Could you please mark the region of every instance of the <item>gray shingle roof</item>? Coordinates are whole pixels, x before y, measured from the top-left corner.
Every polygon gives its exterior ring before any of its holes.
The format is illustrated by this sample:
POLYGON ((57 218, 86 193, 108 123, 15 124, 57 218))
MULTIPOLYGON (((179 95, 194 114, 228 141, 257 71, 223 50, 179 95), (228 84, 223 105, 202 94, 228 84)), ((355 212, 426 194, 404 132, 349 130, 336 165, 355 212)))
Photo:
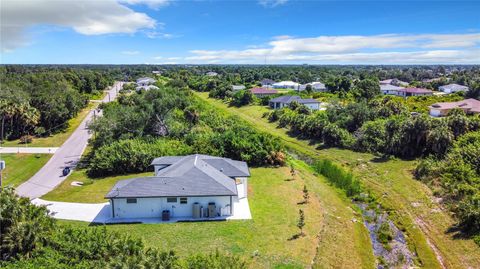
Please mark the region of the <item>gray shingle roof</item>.
POLYGON ((320 102, 314 99, 303 99, 298 96, 294 96, 284 95, 286 96, 282 96, 275 98, 271 99, 270 102, 277 103, 283 103, 288 104, 294 101, 296 101, 301 104, 312 103, 320 103, 320 102))
POLYGON ((117 183, 106 196, 106 198, 125 197, 156 197, 191 196, 204 196, 237 195, 236 183, 232 177, 237 176, 249 176, 250 174, 246 162, 236 161, 226 158, 195 154, 186 156, 169 156, 157 158, 151 163, 155 165, 168 165, 167 167, 159 171, 157 175, 153 177, 145 177, 122 180, 117 183))

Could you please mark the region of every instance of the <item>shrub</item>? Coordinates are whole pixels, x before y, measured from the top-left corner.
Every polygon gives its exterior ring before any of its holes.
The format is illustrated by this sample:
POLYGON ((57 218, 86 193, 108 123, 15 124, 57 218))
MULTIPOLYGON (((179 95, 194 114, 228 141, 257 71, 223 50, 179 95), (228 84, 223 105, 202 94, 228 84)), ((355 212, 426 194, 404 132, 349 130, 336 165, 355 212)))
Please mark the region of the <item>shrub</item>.
POLYGON ((95 150, 94 154, 90 160, 87 172, 89 176, 96 177, 100 177, 109 175, 141 172, 146 171, 153 159, 157 157, 168 155, 183 155, 191 153, 192 149, 184 143, 178 140, 162 139, 151 140, 135 139, 121 140, 108 145, 103 146, 95 150))
POLYGON ((345 191, 348 197, 355 197, 361 193, 362 189, 360 182, 356 179, 355 179, 351 173, 347 172, 342 168, 336 165, 329 160, 322 160, 314 163, 313 166, 316 171, 324 176, 333 184, 337 187, 345 191))
POLYGON ((33 140, 33 136, 29 135, 25 135, 21 137, 20 138, 20 142, 23 144, 30 144, 33 140))

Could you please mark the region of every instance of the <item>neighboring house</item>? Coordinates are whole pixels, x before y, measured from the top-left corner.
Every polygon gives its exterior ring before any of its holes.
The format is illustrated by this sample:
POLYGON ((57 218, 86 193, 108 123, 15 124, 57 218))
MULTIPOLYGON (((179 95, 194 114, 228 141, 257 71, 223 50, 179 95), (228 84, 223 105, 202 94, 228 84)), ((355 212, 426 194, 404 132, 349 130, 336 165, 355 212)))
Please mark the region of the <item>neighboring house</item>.
POLYGON ((312 87, 312 91, 319 92, 323 92, 327 90, 325 84, 324 84, 320 82, 310 82, 312 83, 303 84, 305 85, 300 85, 299 90, 301 91, 306 90, 307 85, 310 85, 312 87))
POLYGON ((291 89, 298 90, 300 86, 300 84, 292 81, 283 81, 279 82, 272 84, 273 88, 280 89, 291 89))
POLYGON ((269 88, 275 83, 276 83, 276 82, 270 79, 264 79, 260 82, 262 86, 262 87, 269 88))
POLYGON ((302 98, 298 96, 294 96, 284 95, 286 96, 282 96, 275 98, 271 99, 269 102, 269 106, 274 109, 279 109, 289 105, 294 101, 298 102, 300 104, 304 105, 313 110, 319 110, 321 109, 320 102, 314 99, 302 99, 302 98))
POLYGON ((244 90, 246 87, 244 85, 232 85, 232 89, 235 93, 237 91, 244 90))
POLYGON ((152 78, 148 77, 145 77, 137 79, 136 84, 139 86, 147 86, 152 84, 156 82, 156 80, 152 78))
POLYGON ((138 86, 135 88, 137 92, 138 91, 144 90, 147 91, 153 89, 160 89, 156 86, 154 85, 148 85, 146 86, 138 86))
POLYGON ((470 89, 466 86, 461 85, 457 84, 447 84, 449 85, 440 86, 438 89, 443 92, 449 94, 449 93, 453 93, 462 91, 465 92, 469 90, 470 89))
POLYGON ((458 108, 458 109, 462 109, 465 113, 470 114, 480 113, 480 101, 470 98, 472 99, 466 99, 461 101, 453 102, 448 102, 436 103, 430 106, 429 107, 430 111, 430 115, 435 117, 439 117, 447 115, 450 110, 458 108))
POLYGON ((157 75, 161 75, 162 73, 162 71, 152 71, 153 74, 157 75))
POLYGON ((397 86, 396 86, 389 84, 384 84, 386 85, 381 84, 380 87, 380 89, 383 94, 390 95, 400 95, 399 92, 401 90, 405 88, 397 86))
POLYGON ((218 75, 218 73, 210 71, 211 72, 207 72, 206 75, 207 76, 213 77, 218 75))
POLYGON ((235 210, 235 205, 239 203, 239 199, 247 198, 247 179, 250 175, 249 168, 245 162, 225 158, 197 154, 185 156, 167 156, 154 159, 152 163, 154 167, 154 176, 127 179, 118 181, 105 197, 110 200, 113 218, 121 219, 150 218, 163 218, 165 213, 171 218, 179 220, 184 219, 212 218, 232 216, 235 210))
POLYGON ((418 96, 424 96, 433 95, 433 91, 427 89, 421 88, 406 88, 398 90, 398 95, 403 97, 418 96))
POLYGON ((391 85, 405 87, 409 85, 409 84, 410 83, 406 82, 396 79, 386 79, 388 80, 384 80, 380 81, 380 85, 391 85))
POLYGON ((251 91, 250 92, 257 97, 260 98, 267 96, 271 96, 279 93, 277 92, 279 91, 266 88, 253 88, 249 90, 251 91))

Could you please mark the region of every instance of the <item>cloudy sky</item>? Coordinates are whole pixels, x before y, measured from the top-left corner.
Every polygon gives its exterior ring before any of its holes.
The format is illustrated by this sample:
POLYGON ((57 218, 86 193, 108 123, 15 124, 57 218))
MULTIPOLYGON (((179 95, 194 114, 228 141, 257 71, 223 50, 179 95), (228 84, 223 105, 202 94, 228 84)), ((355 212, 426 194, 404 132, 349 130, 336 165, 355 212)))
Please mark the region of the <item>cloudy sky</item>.
POLYGON ((182 63, 303 64, 480 64, 480 1, 426 1, 418 0, 402 1, 380 0, 375 1, 271 0, 225 0, 219 1, 183 0, 0 0, 1 18, 1 54, 0 63, 79 64, 167 64, 182 63))

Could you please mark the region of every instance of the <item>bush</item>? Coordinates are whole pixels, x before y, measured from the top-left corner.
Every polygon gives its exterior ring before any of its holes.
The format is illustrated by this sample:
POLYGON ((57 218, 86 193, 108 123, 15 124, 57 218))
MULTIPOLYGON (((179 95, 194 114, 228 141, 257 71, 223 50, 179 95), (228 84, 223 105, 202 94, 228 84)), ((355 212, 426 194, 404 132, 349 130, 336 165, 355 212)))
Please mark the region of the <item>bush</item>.
POLYGON ((21 137, 20 138, 20 142, 23 144, 30 144, 33 140, 33 136, 29 135, 25 135, 21 137))
POLYGON ((336 165, 329 160, 322 160, 314 163, 313 166, 316 171, 324 176, 332 183, 337 187, 345 191, 348 197, 354 197, 358 195, 362 192, 362 188, 360 182, 354 178, 352 174, 346 171, 342 168, 336 165))
POLYGON ((192 153, 192 149, 184 143, 178 140, 162 139, 153 140, 133 139, 121 140, 108 145, 103 146, 95 150, 94 154, 90 160, 87 172, 89 176, 96 177, 101 177, 109 175, 133 173, 146 171, 153 159, 157 157, 169 155, 183 155, 192 153))
POLYGON ((11 188, 5 188, 0 193, 0 268, 7 268, 106 268, 159 268, 182 269, 192 268, 196 269, 210 268, 217 269, 224 268, 241 269, 246 268, 246 264, 238 257, 217 252, 212 254, 200 254, 180 258, 172 251, 160 251, 154 248, 146 248, 142 240, 128 235, 107 231, 106 226, 100 227, 74 228, 58 226, 48 214, 48 210, 44 207, 38 207, 34 205, 26 198, 19 198, 11 188))

